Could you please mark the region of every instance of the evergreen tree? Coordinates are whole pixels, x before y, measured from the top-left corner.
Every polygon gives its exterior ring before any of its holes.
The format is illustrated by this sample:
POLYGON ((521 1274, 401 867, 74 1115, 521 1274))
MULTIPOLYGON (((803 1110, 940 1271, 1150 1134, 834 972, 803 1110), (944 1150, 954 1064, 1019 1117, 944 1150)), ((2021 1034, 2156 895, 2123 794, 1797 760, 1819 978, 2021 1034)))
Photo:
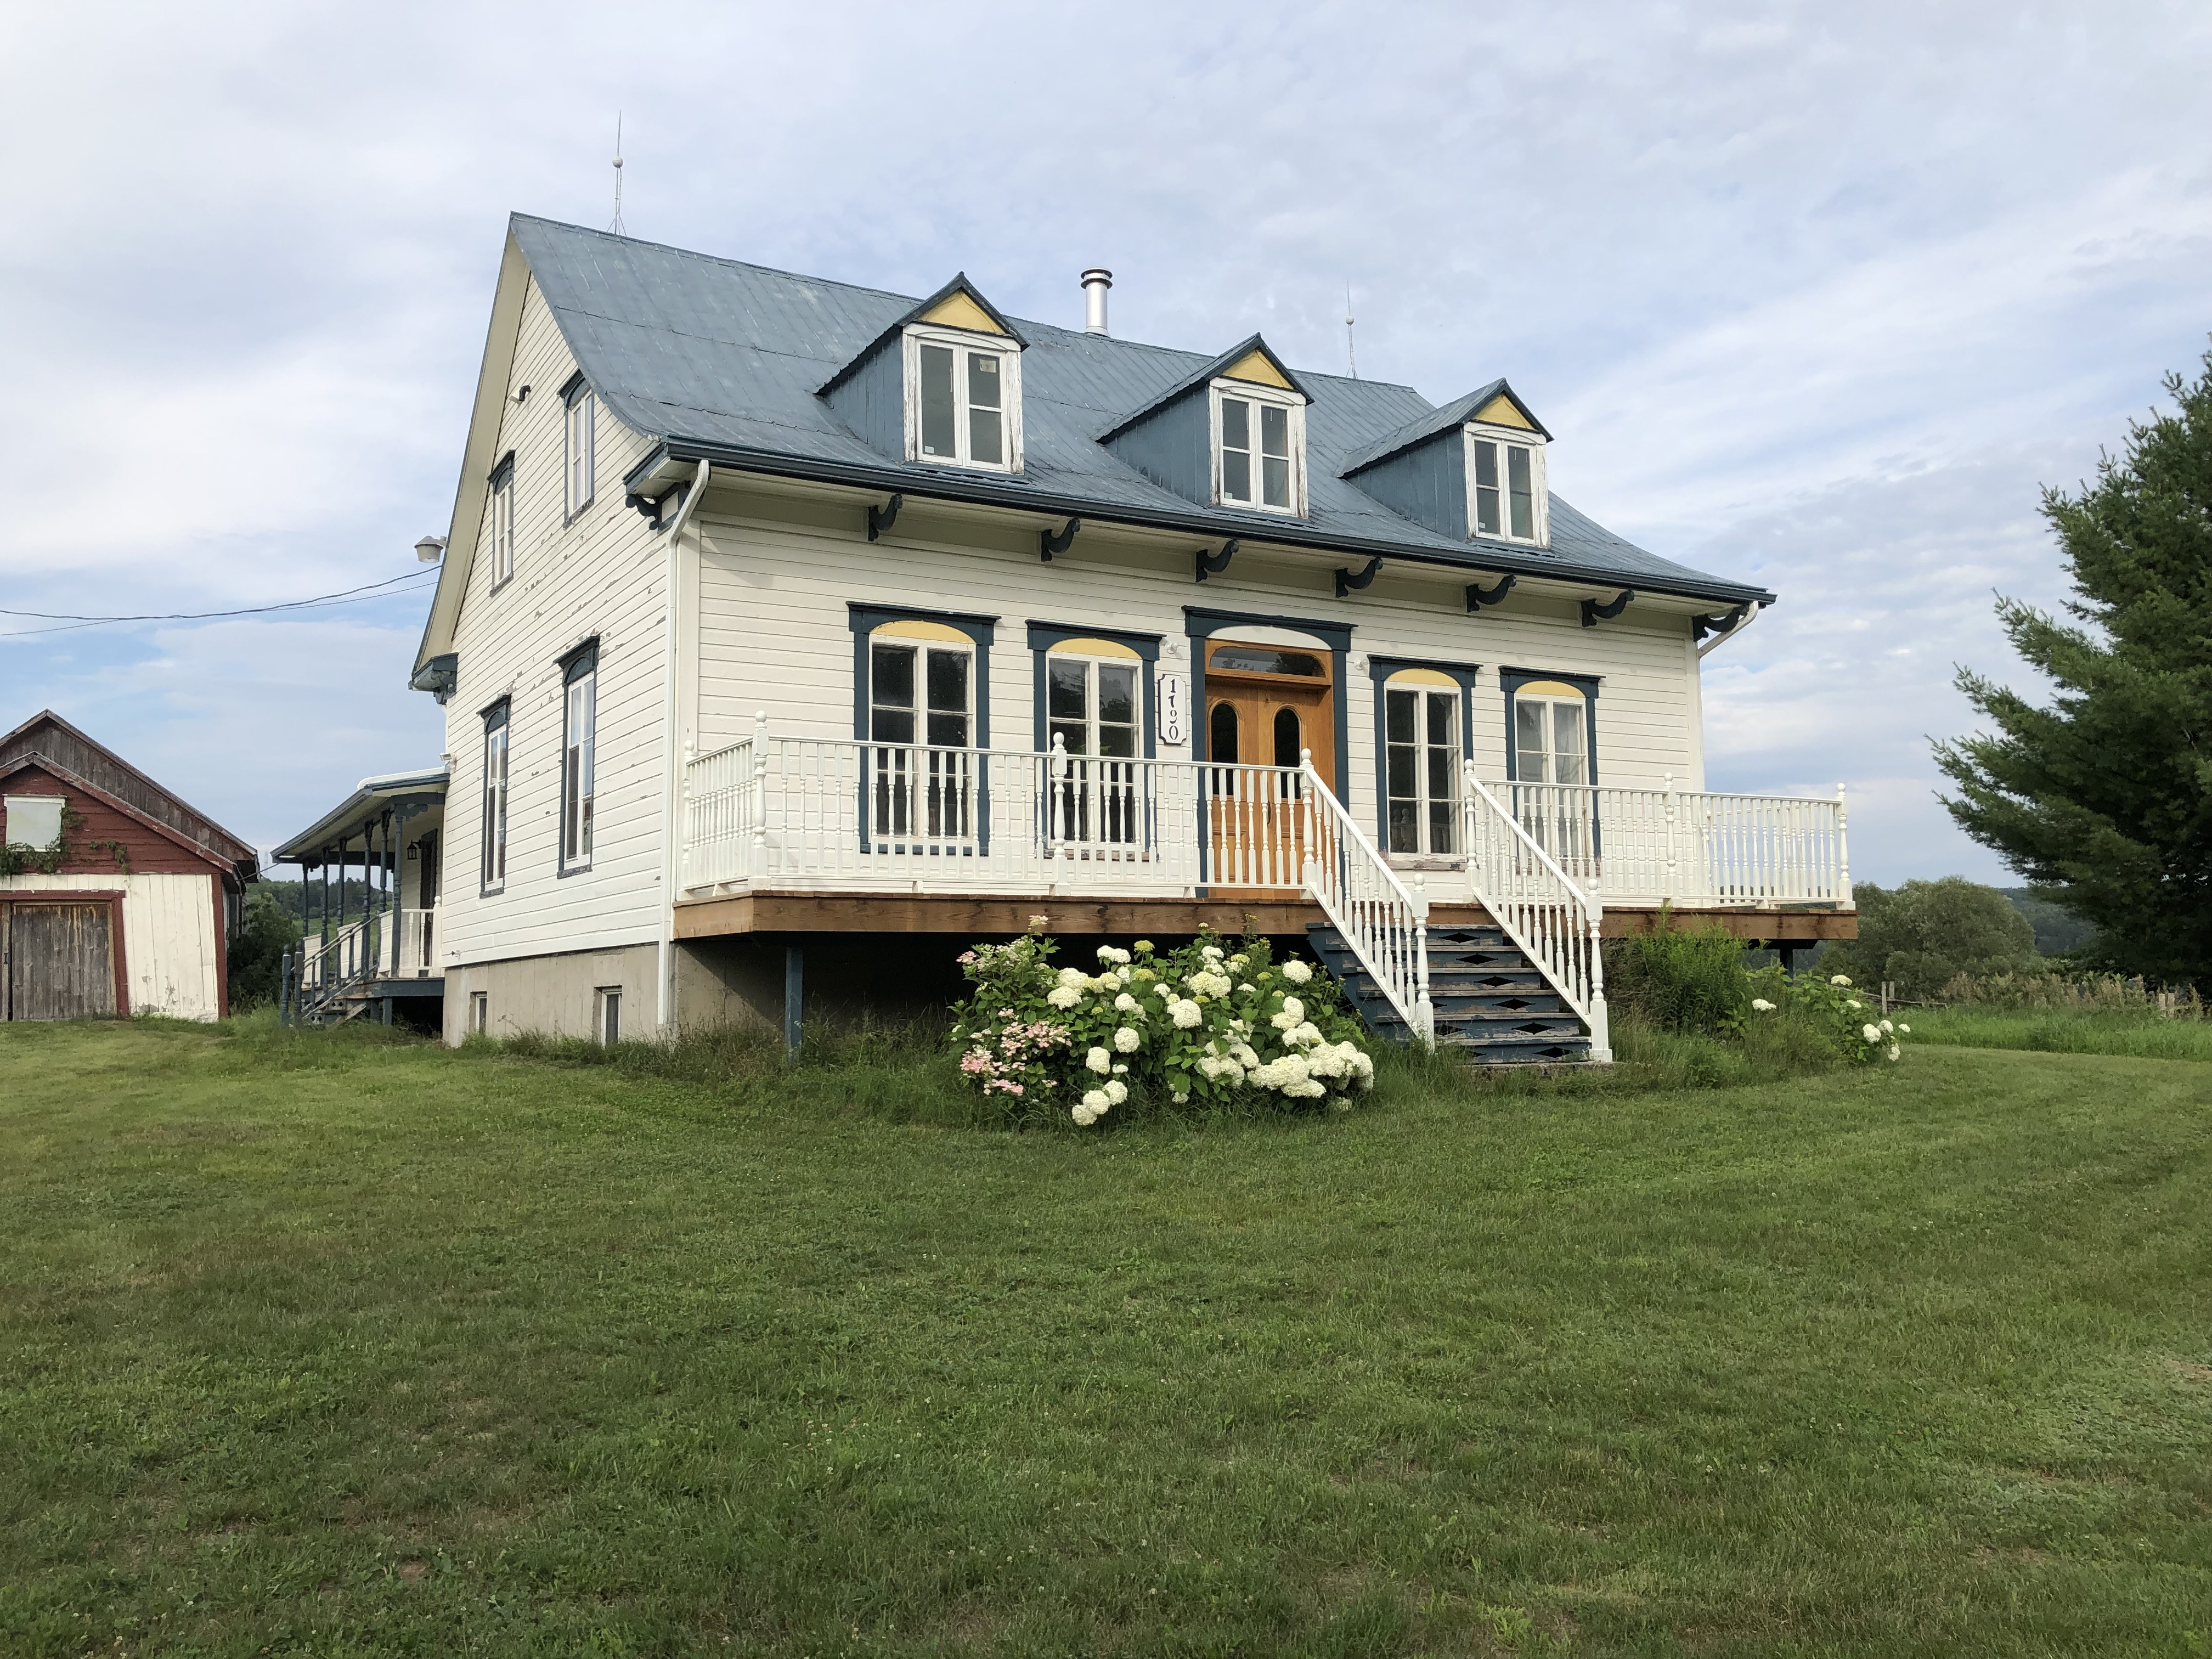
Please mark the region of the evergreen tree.
POLYGON ((1936 744, 1937 763, 1960 790, 1944 804, 1969 835, 1999 852, 2010 866, 2101 930, 2093 950, 2108 966, 2170 983, 2212 982, 2212 352, 2198 380, 2166 380, 2178 408, 2130 427, 2124 456, 2101 459, 2096 480, 2074 496, 2046 489, 2042 510, 2058 536, 2077 594, 2068 622, 2004 599, 1998 613, 2014 649, 2057 687, 2052 707, 2042 708, 1963 667, 1957 683, 1996 732, 1936 744))

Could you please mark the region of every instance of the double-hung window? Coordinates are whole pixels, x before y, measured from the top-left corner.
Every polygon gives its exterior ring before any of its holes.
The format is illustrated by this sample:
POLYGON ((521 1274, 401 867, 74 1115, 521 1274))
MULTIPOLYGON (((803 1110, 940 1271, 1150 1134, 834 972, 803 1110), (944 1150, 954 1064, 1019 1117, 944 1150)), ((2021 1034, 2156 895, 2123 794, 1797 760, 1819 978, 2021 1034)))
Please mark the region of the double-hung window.
POLYGON ((481 888, 487 894, 502 890, 507 870, 510 706, 504 698, 484 714, 482 811, 481 888))
POLYGON ((564 515, 572 519, 592 501, 595 488, 595 395, 579 374, 564 390, 564 515))
POLYGON ((1056 769, 1051 794, 1052 839, 1060 842, 1132 843, 1138 840, 1137 760, 1141 744, 1141 660, 1099 659, 1055 651, 1046 659, 1046 703, 1051 766, 1056 769))
POLYGON ((1219 503, 1291 515, 1304 513, 1304 407, 1301 402, 1250 395, 1243 382, 1217 383, 1213 394, 1216 497, 1219 503))
POLYGON ((492 584, 495 589, 513 577, 514 567, 514 461, 511 453, 491 474, 489 532, 492 584))
POLYGON ((1005 471, 1020 468, 1019 351, 1007 343, 988 343, 989 337, 952 331, 916 328, 906 335, 910 459, 935 464, 1005 471))
POLYGON ((1389 850, 1394 853, 1443 854, 1455 851, 1456 783, 1461 756, 1459 726, 1461 695, 1456 688, 1393 684, 1384 686, 1385 767, 1389 850))
POLYGON ((564 672, 560 865, 564 873, 589 867, 592 860, 594 827, 596 683, 597 648, 595 643, 572 655, 564 672))
POLYGON ((872 823, 877 835, 964 839, 972 833, 974 822, 975 656, 969 645, 878 635, 870 643, 869 728, 872 743, 872 823))
POLYGON ((1553 685, 1553 696, 1525 689, 1515 693, 1513 725, 1516 813, 1528 833, 1575 875, 1595 849, 1595 802, 1586 787, 1591 781, 1589 734, 1589 703, 1567 686, 1553 685))
POLYGON ((1470 427, 1467 432, 1470 534, 1499 539, 1546 545, 1548 540, 1548 509, 1542 444, 1504 436, 1486 428, 1470 427))

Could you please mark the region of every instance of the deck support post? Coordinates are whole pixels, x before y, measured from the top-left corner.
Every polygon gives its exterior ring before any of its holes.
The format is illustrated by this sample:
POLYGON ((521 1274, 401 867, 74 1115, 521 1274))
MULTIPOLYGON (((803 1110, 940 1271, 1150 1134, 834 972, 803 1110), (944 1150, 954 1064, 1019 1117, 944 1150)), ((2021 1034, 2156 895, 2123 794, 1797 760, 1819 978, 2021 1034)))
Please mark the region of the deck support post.
POLYGON ((804 985, 804 946, 795 942, 785 945, 783 1026, 787 1064, 797 1062, 801 1048, 804 985))

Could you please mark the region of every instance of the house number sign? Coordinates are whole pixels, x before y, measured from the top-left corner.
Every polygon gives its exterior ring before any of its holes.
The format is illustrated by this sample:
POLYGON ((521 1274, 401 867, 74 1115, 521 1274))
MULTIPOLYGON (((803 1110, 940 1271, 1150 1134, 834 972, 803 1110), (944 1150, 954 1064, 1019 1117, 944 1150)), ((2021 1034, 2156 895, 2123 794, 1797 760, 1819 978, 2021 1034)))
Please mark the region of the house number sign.
POLYGON ((1162 745, 1178 746, 1188 744, 1187 708, 1188 692, 1188 676, 1173 672, 1159 674, 1158 680, 1158 740, 1162 745))

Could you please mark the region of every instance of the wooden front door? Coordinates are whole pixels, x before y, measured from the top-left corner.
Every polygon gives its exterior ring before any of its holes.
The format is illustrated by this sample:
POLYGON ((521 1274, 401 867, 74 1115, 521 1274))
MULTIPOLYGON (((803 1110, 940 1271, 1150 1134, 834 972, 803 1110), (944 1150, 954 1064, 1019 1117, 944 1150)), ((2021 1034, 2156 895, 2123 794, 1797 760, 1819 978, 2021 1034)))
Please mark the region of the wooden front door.
POLYGON ((1293 775, 1305 750, 1323 778, 1334 776, 1334 696, 1327 651, 1230 642, 1209 645, 1206 673, 1209 891, 1229 899, 1256 897, 1298 886, 1311 834, 1303 787, 1293 775), (1277 773, 1254 773, 1243 768, 1284 768, 1277 773))
POLYGON ((0 1017, 11 1020, 50 1020, 116 1013, 112 908, 106 902, 15 901, 0 903, 0 1017))

